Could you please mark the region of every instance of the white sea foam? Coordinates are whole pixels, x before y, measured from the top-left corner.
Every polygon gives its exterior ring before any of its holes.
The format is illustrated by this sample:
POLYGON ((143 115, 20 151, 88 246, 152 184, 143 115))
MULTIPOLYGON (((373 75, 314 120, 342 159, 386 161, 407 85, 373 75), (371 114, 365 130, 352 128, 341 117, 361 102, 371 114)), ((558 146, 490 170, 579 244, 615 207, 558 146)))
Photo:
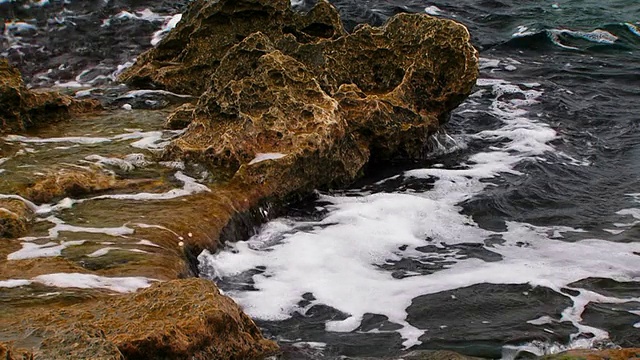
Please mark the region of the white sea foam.
MULTIPOLYGON (((229 278, 256 269, 265 269, 252 277, 256 291, 229 291, 249 315, 265 320, 283 320, 316 304, 325 304, 350 315, 346 320, 326 322, 328 331, 354 331, 367 313, 380 314, 403 327, 399 331, 407 347, 416 345, 424 331, 408 323, 406 309, 415 297, 484 283, 501 284, 527 284, 547 287, 558 292, 569 284, 588 277, 607 277, 626 282, 640 279, 635 252, 640 251, 640 245, 609 242, 597 239, 570 242, 562 241, 563 233, 584 231, 561 226, 538 227, 512 221, 506 223, 506 231, 495 232, 482 229, 468 216, 461 213, 460 203, 473 197, 492 185, 485 180, 506 174, 524 175, 514 167, 524 161, 536 161, 547 152, 554 151, 549 142, 557 138, 556 132, 547 125, 529 118, 526 108, 540 100, 543 91, 536 86, 515 85, 499 79, 480 79, 477 85, 490 90, 494 101, 489 111, 504 123, 502 128, 482 131, 469 138, 500 144, 469 157, 461 169, 430 168, 407 171, 402 176, 435 180, 432 189, 426 192, 362 194, 358 196, 321 196, 328 214, 320 221, 296 222, 286 219, 278 219, 266 224, 260 232, 249 240, 229 245, 230 250, 212 254, 205 251, 199 257, 202 272, 216 278, 229 278), (424 253, 417 248, 428 245, 444 248, 450 244, 471 243, 483 244, 488 237, 501 238, 502 242, 486 248, 502 257, 501 261, 491 262, 457 256, 455 252, 424 253), (394 278, 389 271, 380 270, 381 265, 407 258, 427 264, 438 258, 451 264, 441 270, 426 276, 416 272, 401 279, 394 278), (301 309, 299 303, 304 293, 312 293, 315 299, 301 309), (602 252, 603 248, 608 250, 605 258, 602 252), (520 96, 505 96, 516 93, 520 96)), ((614 302, 631 301, 606 297, 577 288, 578 295, 566 295, 574 304, 563 312, 561 320, 570 322, 582 332, 594 334, 592 342, 607 339, 607 332, 581 324, 581 314, 588 302, 614 302)), ((531 319, 543 327, 548 319, 531 319)), ((575 344, 580 342, 574 333, 575 344)))
POLYGON ((278 153, 260 153, 256 154, 255 158, 250 161, 249 164, 250 165, 262 162, 262 161, 271 160, 276 160, 282 158, 286 156, 286 154, 278 153))
POLYGON ((31 284, 31 281, 22 279, 12 279, 8 280, 0 280, 0 287, 9 288, 25 286, 31 284))
POLYGON ((60 256, 61 252, 68 247, 72 246, 81 245, 85 243, 84 239, 77 241, 71 241, 51 242, 41 245, 30 242, 22 242, 22 249, 12 253, 7 256, 7 260, 20 260, 44 257, 51 257, 60 256))
POLYGON ((5 142, 6 141, 12 142, 31 143, 41 144, 46 143, 66 143, 64 142, 79 144, 83 145, 94 144, 102 143, 111 141, 111 139, 102 137, 67 137, 49 138, 29 137, 17 135, 8 135, 4 137, 5 142))
POLYGON ((169 18, 165 23, 162 28, 154 33, 151 42, 151 46, 155 46, 179 23, 182 18, 182 14, 176 14, 169 18))
POLYGON ((119 158, 110 157, 106 157, 99 155, 90 155, 84 158, 87 160, 92 161, 99 165, 105 165, 117 167, 124 171, 131 171, 137 168, 142 168, 152 163, 147 161, 144 154, 135 153, 126 155, 123 159, 119 158))
POLYGON ((164 193, 146 193, 124 194, 103 195, 90 198, 90 200, 110 199, 129 200, 167 200, 203 192, 210 192, 211 190, 206 186, 198 183, 195 179, 188 176, 179 171, 174 176, 183 183, 183 187, 170 190, 164 193))
POLYGON ((442 10, 436 6, 432 5, 427 7, 423 10, 428 14, 433 16, 437 16, 442 14, 442 10))
POLYGON ((68 288, 79 288, 86 289, 101 288, 123 293, 132 292, 151 286, 156 280, 144 277, 106 277, 89 274, 73 273, 56 273, 38 276, 32 279, 33 282, 37 282, 49 286, 68 288))
POLYGON ((605 30, 597 29, 590 32, 576 31, 565 29, 552 29, 547 31, 550 40, 556 45, 567 49, 578 50, 579 48, 573 46, 569 46, 562 43, 560 39, 560 35, 568 35, 575 38, 580 38, 595 43, 611 45, 615 43, 618 39, 618 37, 605 30))
POLYGON ((147 95, 158 95, 171 96, 181 98, 193 98, 193 95, 183 94, 179 94, 164 90, 132 90, 118 97, 117 100, 124 99, 130 99, 140 97, 147 95))
POLYGON ((629 23, 625 23, 624 25, 633 33, 638 36, 640 36, 640 29, 636 25, 629 23))

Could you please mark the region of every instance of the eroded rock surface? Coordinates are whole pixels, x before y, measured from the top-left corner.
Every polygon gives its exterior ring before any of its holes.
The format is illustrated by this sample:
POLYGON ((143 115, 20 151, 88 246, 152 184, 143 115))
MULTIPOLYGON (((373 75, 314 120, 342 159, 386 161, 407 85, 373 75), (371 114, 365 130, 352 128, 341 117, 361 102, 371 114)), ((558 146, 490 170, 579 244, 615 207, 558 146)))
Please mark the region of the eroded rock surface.
POLYGON ((418 14, 401 14, 394 17, 383 27, 358 26, 352 34, 346 34, 333 7, 323 0, 307 14, 293 12, 286 0, 270 1, 262 0, 222 1, 213 2, 201 1, 194 2, 177 27, 158 47, 142 55, 136 64, 121 77, 131 85, 153 86, 201 96, 187 131, 168 148, 167 157, 187 159, 235 171, 237 181, 263 186, 267 195, 281 197, 291 193, 334 184, 345 184, 357 177, 368 162, 386 160, 396 157, 417 158, 423 155, 426 138, 446 120, 449 113, 469 94, 477 76, 477 53, 470 44, 468 31, 459 23, 418 14))
MULTIPOLYGON (((146 289, 130 295, 104 298, 59 310, 49 310, 31 314, 26 324, 14 324, 15 328, 31 332, 33 328, 40 328, 38 336, 45 338, 34 354, 35 359, 59 359, 80 358, 103 359, 255 359, 277 352, 277 344, 263 338, 258 328, 231 299, 221 294, 211 281, 194 278, 154 284, 146 289)), ((25 345, 24 340, 14 342, 13 346, 19 348, 25 345)), ((4 348, 8 349, 7 345, 0 343, 0 351, 4 348)))
POLYGON ((8 63, 6 59, 0 57, 0 133, 9 131, 14 132, 22 131, 37 125, 45 123, 53 123, 68 118, 74 114, 84 113, 97 110, 101 107, 98 102, 87 100, 78 101, 71 97, 54 92, 37 92, 28 90, 24 84, 19 71, 8 63))

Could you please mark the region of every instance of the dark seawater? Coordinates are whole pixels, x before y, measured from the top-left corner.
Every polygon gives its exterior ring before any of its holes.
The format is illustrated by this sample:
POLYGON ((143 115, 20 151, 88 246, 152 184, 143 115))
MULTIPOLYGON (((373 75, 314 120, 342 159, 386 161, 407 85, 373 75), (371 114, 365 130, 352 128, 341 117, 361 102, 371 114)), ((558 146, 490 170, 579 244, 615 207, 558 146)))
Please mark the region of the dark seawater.
MULTIPOLYGON (((398 12, 427 12, 465 23, 481 56, 481 78, 472 96, 454 113, 444 132, 430 141, 433 156, 418 162, 389 164, 370 170, 367 178, 345 191, 318 194, 318 199, 292 206, 289 216, 274 221, 248 242, 241 242, 218 254, 203 254, 203 269, 255 317, 266 333, 291 350, 287 358, 309 359, 395 356, 408 349, 451 349, 470 355, 511 359, 526 351, 539 355, 571 347, 640 346, 640 2, 625 0, 498 1, 334 0, 348 29, 364 22, 379 25, 398 12)), ((0 0, 0 14, 5 20, 0 41, 0 53, 21 68, 31 86, 112 87, 118 68, 149 47, 152 35, 185 7, 184 1, 115 0, 51 2, 41 5, 0 0)), ((312 7, 313 1, 292 1, 301 12, 312 7)))

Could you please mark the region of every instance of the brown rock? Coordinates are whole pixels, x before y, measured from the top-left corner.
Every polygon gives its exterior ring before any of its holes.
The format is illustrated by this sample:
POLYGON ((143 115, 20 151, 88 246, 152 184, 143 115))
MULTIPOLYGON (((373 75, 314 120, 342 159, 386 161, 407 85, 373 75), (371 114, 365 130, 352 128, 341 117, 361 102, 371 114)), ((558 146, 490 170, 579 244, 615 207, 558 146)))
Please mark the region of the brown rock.
POLYGON ((43 123, 51 123, 66 119, 75 114, 86 113, 100 109, 100 104, 92 100, 76 100, 68 96, 53 92, 37 92, 28 90, 24 84, 19 71, 10 65, 6 59, 0 57, 0 133, 9 131, 14 132, 22 131, 43 123))
POLYGON ((17 350, 8 344, 0 342, 0 359, 5 360, 29 360, 33 359, 33 354, 26 350, 17 350))
POLYGON ((640 348, 624 348, 622 349, 609 349, 603 350, 583 349, 571 350, 560 353, 559 354, 549 355, 542 358, 544 360, 623 360, 640 359, 640 348))
MULTIPOLYGON (((358 176, 366 163, 400 157, 418 158, 423 155, 426 139, 447 119, 449 112, 469 94, 477 76, 477 53, 470 44, 468 31, 456 22, 415 14, 401 14, 394 17, 382 28, 359 26, 354 33, 346 35, 341 28, 327 33, 332 36, 311 38, 294 35, 297 24, 310 21, 320 27, 338 14, 334 8, 323 1, 306 16, 289 11, 287 1, 281 0, 264 5, 261 1, 251 1, 249 7, 263 6, 265 13, 280 13, 264 32, 240 26, 233 26, 218 18, 230 11, 236 15, 247 9, 221 0, 214 5, 195 1, 173 36, 185 40, 185 51, 201 51, 205 34, 194 29, 208 27, 207 33, 227 33, 227 42, 235 38, 242 39, 233 44, 208 49, 213 55, 226 50, 224 55, 212 57, 206 71, 186 60, 180 64, 172 62, 171 69, 183 68, 199 79, 208 78, 209 86, 200 99, 193 114, 193 121, 185 133, 168 147, 166 156, 193 160, 228 169, 236 174, 237 181, 264 186, 266 194, 277 198, 323 186, 348 183, 358 176), (314 22, 314 16, 320 16, 324 22, 314 22), (261 158, 273 158, 269 161, 255 163, 261 158)), ((125 78, 132 79, 149 66, 161 66, 155 59, 169 45, 162 45, 144 56, 125 78)), ((173 86, 162 79, 147 78, 160 86, 173 86)))
POLYGON ((80 359, 105 360, 124 360, 124 357, 117 347, 114 343, 106 339, 104 331, 96 327, 84 325, 74 325, 70 328, 54 332, 45 336, 38 350, 34 352, 34 360, 53 360, 80 359))
POLYGON ((259 31, 276 41, 285 37, 295 38, 304 43, 336 38, 344 34, 338 14, 332 6, 323 0, 307 17, 293 12, 288 1, 280 0, 225 0, 221 1, 197 1, 189 7, 182 20, 157 47, 141 55, 135 65, 121 74, 121 80, 135 87, 147 87, 151 85, 175 92, 200 96, 210 85, 210 76, 229 49, 249 35, 259 31))
POLYGON ((194 278, 158 283, 135 294, 105 298, 98 302, 90 302, 57 310, 42 311, 28 319, 29 334, 36 328, 44 334, 44 340, 40 346, 33 350, 36 359, 90 358, 95 359, 164 359, 257 359, 276 352, 278 348, 274 342, 264 339, 258 328, 231 299, 221 294, 213 282, 203 279, 194 278))
POLYGON ((193 119, 193 113, 196 107, 192 104, 188 103, 180 106, 171 113, 168 117, 164 127, 168 129, 176 130, 183 129, 191 123, 193 119))
POLYGON ((7 238, 16 238, 22 236, 27 232, 29 223, 33 220, 34 213, 23 201, 12 199, 0 199, 0 238, 6 237, 7 238))
POLYGON ((39 179, 23 191, 23 196, 37 203, 47 203, 59 200, 65 197, 77 197, 85 195, 108 190, 125 188, 137 183, 150 182, 146 180, 131 181, 127 180, 118 180, 114 176, 101 171, 93 169, 75 168, 63 168, 55 172, 53 172, 39 179))

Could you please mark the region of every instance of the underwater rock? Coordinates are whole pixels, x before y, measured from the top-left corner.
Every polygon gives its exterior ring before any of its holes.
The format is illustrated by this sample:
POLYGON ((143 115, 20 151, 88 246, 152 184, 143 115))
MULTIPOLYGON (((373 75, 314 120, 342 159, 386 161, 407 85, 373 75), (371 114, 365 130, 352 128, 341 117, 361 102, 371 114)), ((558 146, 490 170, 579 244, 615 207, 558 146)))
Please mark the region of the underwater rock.
POLYGON ((0 57, 0 132, 16 132, 23 131, 38 125, 52 123, 66 119, 75 114, 85 113, 99 110, 101 106, 97 101, 89 100, 77 100, 71 97, 54 92, 39 92, 28 90, 24 84, 19 71, 10 65, 6 59, 0 57))

